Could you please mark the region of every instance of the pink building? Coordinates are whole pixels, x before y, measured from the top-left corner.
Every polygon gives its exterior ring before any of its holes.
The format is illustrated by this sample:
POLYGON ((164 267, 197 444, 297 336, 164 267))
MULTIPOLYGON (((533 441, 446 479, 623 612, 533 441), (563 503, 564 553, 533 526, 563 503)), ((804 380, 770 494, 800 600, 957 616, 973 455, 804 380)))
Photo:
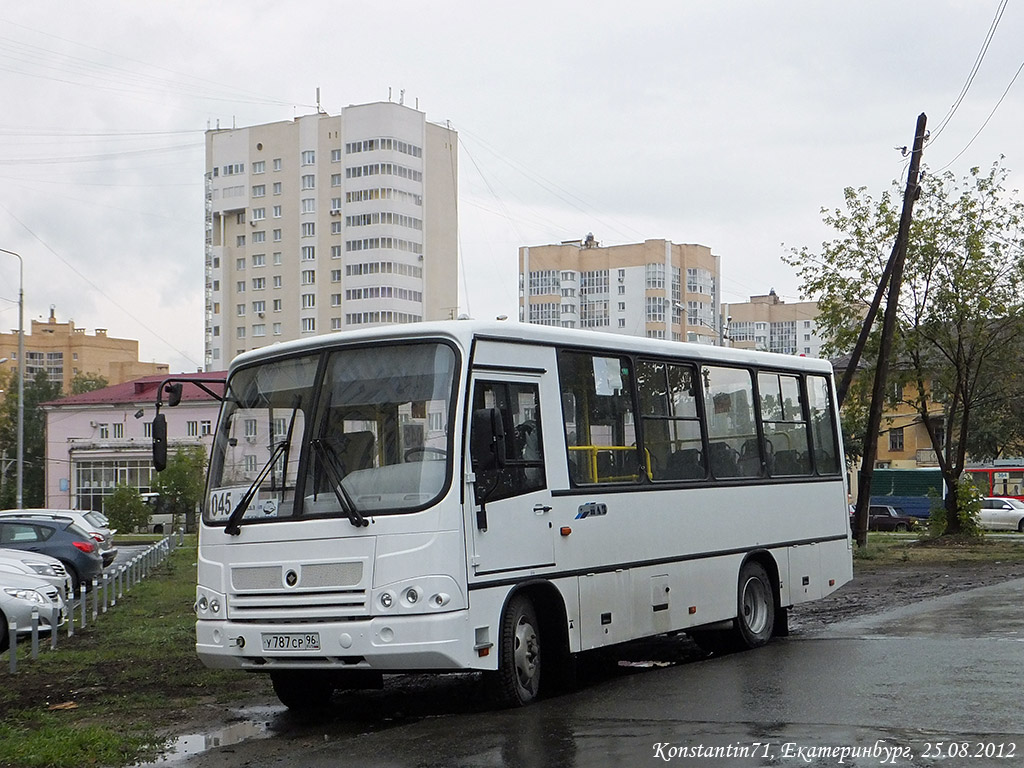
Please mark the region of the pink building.
MULTIPOLYGON (((152 458, 152 425, 158 388, 168 375, 158 374, 78 395, 74 395, 43 404, 46 421, 46 503, 48 507, 102 510, 104 497, 112 493, 117 484, 129 484, 144 493, 150 490, 153 473, 152 458)), ((173 408, 166 408, 166 394, 162 399, 165 405, 160 410, 167 418, 169 455, 179 446, 200 445, 208 452, 221 403, 197 387, 185 385, 181 404, 173 408)), ((175 374, 178 379, 223 379, 224 373, 175 374)), ((208 385, 215 392, 223 392, 222 385, 208 385)))

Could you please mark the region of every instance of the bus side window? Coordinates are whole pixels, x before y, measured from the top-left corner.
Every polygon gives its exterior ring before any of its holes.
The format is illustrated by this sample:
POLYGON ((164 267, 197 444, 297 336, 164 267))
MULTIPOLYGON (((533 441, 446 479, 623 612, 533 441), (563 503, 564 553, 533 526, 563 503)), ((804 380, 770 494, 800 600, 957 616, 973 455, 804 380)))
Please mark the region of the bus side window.
POLYGON ((477 413, 488 413, 495 408, 500 415, 504 429, 505 466, 489 468, 479 472, 482 487, 493 488, 487 492, 486 501, 490 502, 539 490, 546 486, 539 404, 538 385, 507 382, 478 381, 475 387, 473 403, 474 419, 477 413))
POLYGON ((573 486, 600 483, 635 483, 639 481, 640 471, 631 389, 629 359, 614 356, 563 350, 558 355, 559 382, 563 397, 563 421, 566 439, 569 474, 573 486))

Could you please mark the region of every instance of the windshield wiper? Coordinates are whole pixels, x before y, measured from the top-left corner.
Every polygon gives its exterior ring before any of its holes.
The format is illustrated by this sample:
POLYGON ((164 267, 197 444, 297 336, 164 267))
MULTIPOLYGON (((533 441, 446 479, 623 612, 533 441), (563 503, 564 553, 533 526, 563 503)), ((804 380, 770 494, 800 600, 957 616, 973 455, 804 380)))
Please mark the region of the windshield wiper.
MULTIPOLYGON (((293 399, 293 408, 285 438, 274 446, 269 459, 234 509, 226 522, 225 533, 234 536, 240 535, 240 524, 249 505, 268 474, 282 455, 287 456, 291 441, 295 421, 301 402, 301 396, 297 395, 293 399)), ((284 488, 287 468, 287 458, 282 479, 282 493, 284 488)))
POLYGON ((332 451, 320 437, 310 441, 310 445, 316 457, 320 462, 327 474, 334 493, 343 511, 354 526, 359 527, 369 526, 368 520, 359 512, 344 486, 331 455, 332 451))

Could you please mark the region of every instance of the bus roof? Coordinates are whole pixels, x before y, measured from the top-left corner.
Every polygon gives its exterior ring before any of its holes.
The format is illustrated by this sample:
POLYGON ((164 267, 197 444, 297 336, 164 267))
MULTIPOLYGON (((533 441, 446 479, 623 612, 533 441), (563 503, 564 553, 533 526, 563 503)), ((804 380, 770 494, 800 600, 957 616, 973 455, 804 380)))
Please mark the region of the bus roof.
POLYGON ((832 373, 832 365, 828 360, 729 347, 648 338, 581 329, 555 327, 509 321, 449 320, 383 326, 326 334, 280 343, 243 353, 232 361, 230 370, 257 362, 331 346, 364 343, 370 341, 439 338, 450 338, 467 350, 474 339, 490 339, 515 343, 522 342, 553 346, 558 345, 585 348, 610 349, 622 352, 667 356, 679 356, 702 361, 712 361, 808 371, 828 375, 832 373))

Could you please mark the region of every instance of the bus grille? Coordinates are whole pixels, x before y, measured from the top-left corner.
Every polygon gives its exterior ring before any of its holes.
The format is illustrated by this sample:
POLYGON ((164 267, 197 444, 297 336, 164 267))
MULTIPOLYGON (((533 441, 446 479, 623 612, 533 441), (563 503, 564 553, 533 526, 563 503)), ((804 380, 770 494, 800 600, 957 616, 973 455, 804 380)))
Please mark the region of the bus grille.
POLYGON ((238 566, 231 569, 231 593, 229 599, 229 616, 235 621, 328 621, 366 615, 366 590, 360 588, 364 573, 363 561, 346 561, 322 563, 296 563, 238 566))
POLYGON ((229 601, 230 619, 237 621, 258 621, 269 622, 292 621, 331 621, 367 615, 365 590, 336 590, 317 592, 295 592, 254 595, 231 595, 229 601))

